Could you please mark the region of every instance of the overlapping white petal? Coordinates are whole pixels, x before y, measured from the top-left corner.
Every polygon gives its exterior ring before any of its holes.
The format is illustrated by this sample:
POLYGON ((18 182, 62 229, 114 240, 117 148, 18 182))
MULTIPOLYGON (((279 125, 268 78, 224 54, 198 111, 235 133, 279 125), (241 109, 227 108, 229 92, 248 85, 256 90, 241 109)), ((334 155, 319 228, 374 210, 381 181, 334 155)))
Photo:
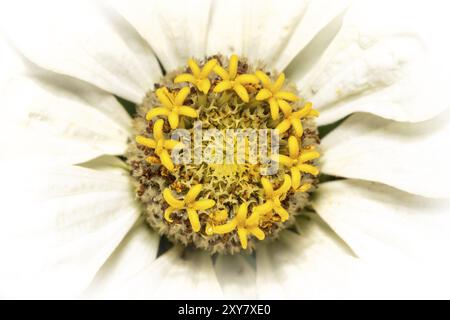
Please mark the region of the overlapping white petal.
POLYGON ((9 82, 11 78, 24 71, 24 64, 22 60, 16 53, 4 36, 0 29, 0 58, 1 56, 0 63, 0 90, 9 82))
POLYGON ((289 0, 275 1, 266 0, 244 1, 217 0, 213 2, 207 44, 207 54, 223 53, 228 55, 234 53, 248 57, 253 62, 262 61, 272 68, 283 70, 289 63, 309 42, 320 30, 342 11, 348 1, 331 1, 327 0, 315 1, 304 0, 300 1, 289 0))
POLYGON ((0 266, 0 295, 11 297, 74 297, 88 286, 97 272, 119 244, 139 217, 139 208, 135 205, 128 177, 123 175, 114 175, 78 167, 35 167, 29 162, 16 162, 2 163, 1 173, 2 179, 1 189, 3 210, 0 214, 0 249, 2 262, 0 266))
POLYGON ((346 246, 334 235, 332 231, 316 218, 314 221, 303 223, 301 227, 302 233, 298 235, 289 231, 284 232, 276 242, 258 248, 257 255, 257 291, 259 298, 268 299, 301 299, 324 298, 347 298, 358 295, 354 286, 358 277, 360 262, 354 257, 346 246))
POLYGON ((191 252, 185 252, 179 247, 175 247, 170 250, 161 256, 152 264, 146 267, 130 278, 121 286, 109 291, 109 297, 114 298, 137 299, 218 299, 223 298, 222 292, 214 271, 211 258, 207 253, 201 251, 191 252))
POLYGON ((432 265, 420 264, 397 255, 382 259, 356 259, 346 245, 319 219, 312 214, 313 221, 299 221, 298 229, 300 236, 288 231, 282 234, 279 240, 258 250, 257 257, 257 291, 260 298, 281 299, 399 299, 444 298, 448 297, 448 277, 439 269, 432 265))
MULTIPOLYGON (((289 75, 296 80, 302 96, 312 101, 321 113, 319 124, 331 123, 357 111, 369 112, 383 117, 400 121, 416 122, 429 119, 445 109, 450 99, 450 94, 446 87, 450 80, 448 58, 449 49, 436 39, 436 35, 446 28, 439 25, 447 25, 449 20, 439 14, 439 10, 443 10, 442 6, 428 6, 432 10, 424 12, 421 5, 405 1, 356 1, 350 8, 344 19, 342 28, 313 69, 303 78, 304 69, 293 65, 289 70, 289 75)), ((301 64, 300 60, 294 63, 301 64)))
POLYGON ((142 217, 131 230, 98 273, 90 287, 88 294, 92 294, 94 297, 104 295, 115 295, 114 290, 120 290, 121 285, 125 284, 127 280, 138 274, 142 270, 148 267, 155 261, 158 250, 159 240, 159 235, 150 229, 142 217))
POLYGON ((27 57, 36 64, 49 70, 68 75, 91 83, 105 90, 134 102, 140 102, 145 93, 160 76, 160 70, 156 59, 151 50, 139 36, 132 27, 116 14, 100 7, 97 2, 88 0, 63 2, 53 0, 37 1, 18 1, 5 3, 0 7, 1 26, 15 46, 27 57))
POLYGON ((389 255, 401 255, 435 264, 442 267, 450 262, 450 256, 448 252, 448 244, 450 240, 450 201, 425 198, 406 193, 378 183, 355 180, 343 180, 322 184, 314 199, 313 205, 317 212, 351 247, 358 256, 374 260, 382 260, 389 255))
POLYGON ((254 268, 244 256, 240 255, 228 256, 230 255, 222 255, 217 258, 215 268, 216 274, 223 292, 225 299, 256 299, 257 295, 256 290, 256 274, 254 268))
POLYGON ((165 68, 168 72, 172 71, 186 64, 187 59, 193 57, 200 59, 204 57, 206 52, 206 43, 210 13, 211 2, 200 0, 188 0, 184 1, 172 0, 165 1, 151 0, 112 0, 111 3, 116 10, 128 20, 151 46, 165 68))
POLYGON ((91 86, 80 84, 76 86, 70 84, 76 81, 58 78, 62 81, 62 85, 55 84, 55 79, 41 79, 26 77, 19 77, 9 82, 2 92, 2 116, 0 120, 2 128, 6 134, 1 135, 0 142, 2 148, 1 159, 28 159, 34 162, 61 163, 75 163, 89 160, 104 154, 122 154, 126 148, 131 124, 130 118, 114 97, 98 90, 91 86))
MULTIPOLYGON (((267 43, 267 49, 271 48, 272 55, 269 61, 273 61, 273 66, 279 71, 284 70, 307 45, 327 26, 337 17, 344 13, 351 1, 349 0, 308 0, 306 9, 300 20, 292 26, 290 37, 284 40, 277 38, 277 34, 281 34, 284 32, 274 32, 274 28, 271 31, 272 36, 275 37, 274 41, 269 41, 276 44, 281 43, 281 46, 275 46, 279 52, 275 51, 271 43, 267 43)), ((291 8, 286 8, 278 18, 280 24, 286 14, 295 14, 295 12, 288 12, 291 8)), ((267 13, 268 17, 272 13, 267 13)), ((320 56, 320 51, 316 53, 320 56)), ((290 1, 295 2, 295 0, 290 1)))
POLYGON ((450 153, 446 150, 450 149, 450 109, 434 119, 416 124, 395 122, 367 114, 357 114, 352 116, 336 129, 324 138, 321 145, 323 149, 322 166, 322 172, 331 175, 380 182, 419 195, 437 198, 450 197, 450 190, 448 186, 450 179, 450 153))

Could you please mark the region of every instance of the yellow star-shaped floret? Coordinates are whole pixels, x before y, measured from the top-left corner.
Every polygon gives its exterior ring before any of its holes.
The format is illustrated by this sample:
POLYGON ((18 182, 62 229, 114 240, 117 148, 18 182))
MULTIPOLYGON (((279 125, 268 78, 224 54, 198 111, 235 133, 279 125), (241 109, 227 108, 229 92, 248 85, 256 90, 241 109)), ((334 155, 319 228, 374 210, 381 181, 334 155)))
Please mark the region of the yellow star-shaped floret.
POLYGON ((189 82, 198 88, 202 93, 207 94, 211 86, 210 79, 209 81, 208 77, 217 63, 217 59, 212 59, 207 62, 201 70, 196 61, 191 58, 188 60, 188 64, 191 70, 192 74, 185 73, 177 76, 174 80, 175 83, 189 82))
POLYGON ((211 208, 215 205, 215 201, 208 199, 196 200, 203 188, 201 184, 197 184, 191 188, 185 196, 184 200, 180 200, 174 197, 170 189, 166 188, 163 192, 163 196, 165 200, 169 205, 164 214, 165 219, 169 222, 174 222, 169 216, 175 211, 185 209, 188 215, 189 220, 191 225, 194 232, 198 232, 201 227, 197 211, 202 210, 206 210, 211 208))
POLYGON ((237 228, 237 232, 242 248, 246 250, 248 243, 248 237, 250 234, 254 236, 259 240, 264 240, 265 236, 264 232, 259 228, 260 216, 257 212, 253 211, 249 217, 248 214, 248 207, 247 203, 242 203, 238 209, 236 216, 227 223, 222 225, 210 226, 211 230, 209 232, 213 234, 225 234, 233 231, 237 228))
POLYGON ((245 74, 237 75, 238 69, 238 65, 239 59, 237 55, 231 55, 229 63, 229 70, 227 71, 219 65, 216 65, 213 70, 223 80, 215 86, 213 92, 219 93, 230 89, 234 90, 239 97, 245 102, 249 102, 249 96, 247 90, 244 86, 244 84, 258 84, 259 82, 258 78, 254 75, 250 74, 245 74))
MULTIPOLYGON (((136 136, 136 142, 149 148, 155 149, 155 154, 159 157, 162 164, 165 167, 170 171, 174 170, 174 165, 170 155, 168 151, 175 148, 179 144, 181 144, 181 142, 173 140, 165 140, 163 130, 164 120, 160 119, 155 122, 153 129, 153 138, 148 138, 141 136, 136 136)), ((147 160, 148 162, 153 163, 153 162, 150 156, 147 160)))
POLYGON ((303 134, 303 126, 301 121, 303 118, 316 116, 320 115, 318 111, 312 109, 312 103, 307 102, 304 107, 300 110, 292 113, 292 109, 285 113, 285 119, 279 123, 276 128, 279 132, 280 135, 287 131, 292 127, 294 128, 294 131, 297 137, 301 137, 303 134))
POLYGON ((255 207, 254 211, 261 216, 271 213, 273 209, 280 217, 282 222, 286 221, 289 217, 287 210, 282 207, 280 198, 284 197, 291 187, 291 179, 289 175, 285 175, 283 184, 275 191, 270 181, 266 178, 261 178, 261 182, 265 193, 266 202, 263 204, 255 207))
POLYGON ((189 87, 184 87, 175 95, 169 92, 167 88, 163 87, 156 90, 156 94, 158 98, 162 105, 162 107, 157 107, 152 109, 147 113, 146 118, 148 121, 152 119, 157 116, 167 116, 171 129, 177 129, 179 122, 179 116, 185 116, 193 118, 197 118, 198 114, 196 110, 183 104, 190 91, 189 87))
POLYGON ((280 91, 285 81, 285 76, 282 72, 274 83, 273 83, 267 74, 259 70, 254 73, 262 83, 264 88, 260 90, 256 96, 256 100, 261 101, 268 101, 269 103, 271 114, 273 120, 278 120, 280 107, 285 114, 290 112, 292 108, 287 101, 293 102, 298 100, 298 97, 293 93, 285 91, 280 91))
POLYGON ((283 155, 278 155, 278 161, 291 169, 292 183, 293 189, 297 191, 306 192, 311 186, 310 184, 306 184, 301 187, 301 172, 309 173, 315 176, 319 175, 319 170, 315 166, 305 163, 307 162, 316 159, 320 157, 320 153, 312 149, 302 149, 296 137, 290 136, 288 140, 289 156, 283 155))

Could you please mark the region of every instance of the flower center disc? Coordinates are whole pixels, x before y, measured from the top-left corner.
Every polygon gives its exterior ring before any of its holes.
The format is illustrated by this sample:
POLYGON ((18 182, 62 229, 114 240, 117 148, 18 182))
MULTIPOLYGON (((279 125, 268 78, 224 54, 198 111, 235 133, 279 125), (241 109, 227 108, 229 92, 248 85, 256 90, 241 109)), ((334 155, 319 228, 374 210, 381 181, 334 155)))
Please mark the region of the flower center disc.
POLYGON ((259 66, 253 66, 233 54, 229 59, 222 56, 215 56, 200 62, 190 59, 186 68, 166 75, 154 90, 148 92, 142 104, 138 106, 138 114, 134 121, 137 134, 135 141, 131 142, 127 155, 136 187, 137 198, 143 204, 145 217, 150 226, 174 242, 189 245, 215 253, 235 253, 244 249, 251 253, 257 241, 276 238, 279 232, 293 223, 294 219, 308 204, 309 195, 317 186, 319 172, 315 164, 320 155, 318 151, 319 138, 314 119, 319 113, 312 108, 312 104, 299 98, 294 84, 285 84, 285 74, 272 75, 259 66))

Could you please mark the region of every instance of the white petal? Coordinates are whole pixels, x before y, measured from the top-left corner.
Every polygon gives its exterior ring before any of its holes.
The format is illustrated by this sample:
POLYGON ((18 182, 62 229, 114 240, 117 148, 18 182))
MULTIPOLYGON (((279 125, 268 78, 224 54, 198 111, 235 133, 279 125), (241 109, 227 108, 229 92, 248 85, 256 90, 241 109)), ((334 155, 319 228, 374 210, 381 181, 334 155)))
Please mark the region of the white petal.
POLYGON ((334 234, 318 218, 302 224, 302 234, 298 235, 288 231, 282 233, 280 239, 270 244, 258 248, 257 255, 257 292, 262 299, 302 299, 325 298, 348 298, 357 294, 357 292, 352 292, 352 288, 358 275, 360 263, 334 234))
POLYGON ((61 94, 69 95, 73 98, 78 99, 102 111, 107 116, 119 124, 125 131, 130 131, 131 123, 130 117, 123 107, 117 101, 113 96, 87 83, 68 76, 62 75, 43 69, 28 61, 16 50, 0 35, 0 55, 2 58, 0 61, 0 68, 2 71, 0 75, 0 92, 3 92, 10 83, 21 77, 25 78, 29 78, 40 83, 44 83, 61 91, 61 94))
POLYGON ((227 55, 235 53, 248 57, 252 62, 261 61, 267 64, 270 68, 274 67, 282 71, 301 49, 306 46, 313 37, 336 15, 341 11, 347 1, 331 1, 327 0, 315 1, 304 0, 300 1, 284 0, 279 1, 265 0, 244 1, 216 0, 213 4, 207 44, 207 50, 208 54, 222 53, 227 55))
POLYGON ((439 44, 443 41, 437 41, 436 34, 441 35, 448 30, 432 20, 444 23, 438 16, 433 14, 437 9, 425 13, 422 6, 400 1, 381 1, 373 2, 357 1, 345 17, 342 28, 314 68, 303 78, 303 71, 300 67, 298 75, 293 67, 289 75, 296 80, 302 96, 312 101, 321 113, 318 124, 326 124, 334 122, 356 111, 370 112, 383 117, 400 121, 417 122, 429 119, 446 109, 450 94, 446 87, 450 80, 448 58, 449 48, 439 44), (417 16, 422 22, 417 23, 417 16))
POLYGON ((42 67, 59 73, 66 74, 91 83, 105 90, 134 102, 140 102, 145 93, 160 76, 160 70, 156 60, 151 50, 131 27, 119 16, 99 6, 96 1, 81 0, 83 1, 64 2, 53 0, 44 0, 39 2, 21 1, 15 1, 2 8, 1 23, 13 43, 32 61, 42 67))
POLYGON ((300 236, 288 231, 281 235, 281 239, 266 247, 259 248, 257 254, 257 291, 263 299, 398 299, 444 298, 448 297, 448 276, 429 265, 424 268, 400 257, 393 256, 389 259, 382 259, 367 261, 354 258, 339 238, 325 225, 316 217, 312 215, 313 221, 301 221, 299 228, 301 232, 300 236))
MULTIPOLYGON (((284 70, 288 65, 312 40, 315 36, 338 16, 343 13, 350 3, 350 0, 308 0, 306 11, 302 14, 301 19, 291 26, 290 32, 290 36, 282 45, 277 54, 272 57, 274 67, 278 70, 284 70)), ((279 20, 283 20, 285 15, 294 14, 288 9, 284 9, 284 12, 279 16, 279 20)), ((276 31, 272 34, 276 36, 276 31)), ((296 2, 295 0, 287 2, 296 2)), ((276 1, 277 5, 280 2, 276 1)))
POLYGON ((450 201, 424 198, 406 193, 381 184, 354 180, 343 180, 322 184, 314 198, 313 206, 318 213, 351 247, 358 256, 373 259, 381 258, 384 254, 391 253, 403 255, 420 260, 424 259, 437 265, 448 264, 450 260, 450 256, 448 252, 448 243, 450 243, 450 201))
POLYGON ((2 180, 0 187, 3 208, 0 215, 0 249, 2 262, 0 266, 1 295, 11 297, 73 297, 86 288, 102 265, 115 249, 139 217, 139 208, 135 205, 128 176, 114 175, 78 167, 46 167, 35 168, 24 162, 17 162, 8 167, 4 165, 1 170, 2 180))
POLYGON ((78 163, 77 166, 78 166, 98 171, 106 172, 106 173, 122 175, 129 176, 129 167, 126 162, 119 158, 115 156, 108 155, 104 155, 82 163, 78 163), (121 168, 123 170, 117 170, 121 168))
POLYGON ((11 78, 19 74, 24 71, 25 67, 23 61, 20 57, 6 40, 2 33, 0 31, 0 58, 1 56, 0 63, 0 90, 9 82, 11 78))
POLYGON ((217 277, 221 286, 225 299, 232 299, 236 300, 243 299, 256 299, 256 275, 253 266, 241 255, 235 255, 231 256, 227 255, 222 255, 217 258, 215 268, 217 277))
POLYGON ((303 17, 307 7, 307 0, 296 1, 284 0, 276 2, 270 0, 234 1, 217 0, 213 2, 211 21, 208 37, 208 46, 207 50, 208 54, 222 53, 228 55, 234 53, 248 57, 252 62, 261 61, 273 66, 274 59, 278 56, 288 41, 293 31, 303 17))
POLYGON ((120 14, 122 14, 150 45, 168 72, 172 71, 181 66, 185 65, 189 57, 203 58, 206 51, 206 36, 208 28, 209 17, 211 1, 195 0, 187 0, 183 1, 173 0, 160 1, 156 0, 113 0, 112 4, 120 14))
POLYGON ((200 251, 190 252, 183 252, 182 248, 176 247, 170 250, 160 257, 151 265, 143 269, 136 275, 130 279, 119 288, 111 296, 115 298, 136 299, 219 299, 223 297, 219 284, 215 275, 210 255, 200 251))
POLYGON ((142 217, 135 226, 130 230, 128 234, 105 264, 97 274, 95 279, 91 287, 92 292, 94 296, 99 294, 104 295, 108 295, 112 293, 107 291, 119 288, 125 281, 134 276, 140 271, 153 263, 157 256, 159 241, 159 235, 150 229, 142 217))
MULTIPOLYGON (((55 85, 51 82, 22 77, 11 81, 2 94, 3 106, 0 122, 5 134, 1 135, 0 140, 2 151, 0 158, 28 158, 32 157, 34 162, 45 161, 53 163, 75 163, 85 161, 104 154, 123 154, 127 146, 127 141, 131 124, 131 119, 113 97, 101 92, 90 86, 83 87, 83 90, 67 90, 59 85, 55 85), (81 94, 82 91, 88 95, 81 94)), ((67 86, 71 82, 63 82, 67 86)), ((80 86, 73 89, 82 89, 80 86)))
POLYGON ((322 170, 325 174, 379 182, 416 194, 435 198, 450 197, 450 191, 448 187, 450 179, 450 155, 447 151, 450 147, 450 109, 434 119, 419 124, 401 123, 383 119, 367 114, 357 114, 352 116, 323 139, 322 144, 323 151, 322 170))
POLYGON ((244 27, 244 23, 249 11, 244 9, 246 5, 248 5, 247 1, 231 0, 215 0, 212 2, 211 15, 207 37, 207 46, 206 51, 208 55, 220 53, 226 55, 233 53, 240 55, 244 55, 244 40, 245 36, 244 27))

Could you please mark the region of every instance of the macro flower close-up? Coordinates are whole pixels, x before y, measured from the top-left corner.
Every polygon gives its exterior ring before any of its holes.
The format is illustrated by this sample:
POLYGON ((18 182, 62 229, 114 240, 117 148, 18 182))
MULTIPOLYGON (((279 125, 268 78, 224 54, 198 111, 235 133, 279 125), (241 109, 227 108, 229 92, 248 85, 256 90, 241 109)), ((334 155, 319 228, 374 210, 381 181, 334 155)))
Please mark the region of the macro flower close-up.
POLYGON ((443 1, 299 0, 116 0, 40 1, 22 0, 0 2, 1 191, 0 234, 0 298, 15 299, 366 299, 448 299, 450 255, 450 61, 446 33, 450 26, 443 1))

